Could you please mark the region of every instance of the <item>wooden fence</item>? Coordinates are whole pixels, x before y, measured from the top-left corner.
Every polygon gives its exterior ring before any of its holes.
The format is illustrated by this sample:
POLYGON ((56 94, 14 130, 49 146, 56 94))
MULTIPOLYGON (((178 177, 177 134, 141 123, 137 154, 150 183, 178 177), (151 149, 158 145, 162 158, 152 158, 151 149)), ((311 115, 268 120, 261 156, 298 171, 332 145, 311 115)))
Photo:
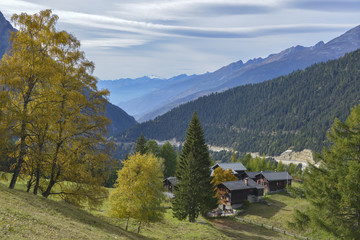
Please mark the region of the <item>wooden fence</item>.
POLYGON ((301 236, 288 232, 285 230, 280 229, 273 226, 268 225, 261 223, 260 223, 250 220, 245 219, 240 217, 237 217, 235 218, 245 223, 253 224, 270 230, 281 233, 286 235, 291 236, 298 239, 307 240, 311 240, 310 238, 301 236))

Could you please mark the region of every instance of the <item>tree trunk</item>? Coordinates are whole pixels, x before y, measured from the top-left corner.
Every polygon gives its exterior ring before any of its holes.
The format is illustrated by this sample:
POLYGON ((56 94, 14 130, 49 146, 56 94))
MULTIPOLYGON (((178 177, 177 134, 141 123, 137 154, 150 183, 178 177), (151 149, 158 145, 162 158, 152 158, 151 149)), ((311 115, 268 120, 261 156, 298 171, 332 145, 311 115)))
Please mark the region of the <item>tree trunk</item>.
POLYGON ((128 216, 126 223, 125 230, 128 231, 128 226, 129 218, 128 216))
POLYGON ((26 142, 25 144, 26 136, 25 134, 26 130, 26 125, 24 120, 21 126, 21 132, 20 147, 20 151, 17 163, 16 164, 14 171, 9 187, 10 189, 14 189, 16 182, 21 170, 23 162, 24 162, 24 157, 26 149, 26 142))
POLYGON ((138 229, 137 233, 139 233, 140 232, 141 222, 140 220, 138 227, 138 229))
POLYGON ((33 77, 30 77, 29 82, 30 82, 28 86, 29 87, 24 97, 24 101, 22 110, 24 115, 25 113, 25 117, 22 118, 20 136, 20 151, 17 163, 14 170, 14 173, 11 180, 9 187, 10 189, 14 189, 16 182, 21 170, 23 162, 24 162, 24 158, 26 151, 26 141, 25 143, 26 137, 26 124, 27 120, 26 117, 28 103, 30 102, 30 97, 33 89, 37 81, 33 81, 33 77))
POLYGON ((28 179, 27 188, 27 192, 29 192, 32 185, 33 174, 31 174, 31 176, 29 180, 28 179))
POLYGON ((35 184, 33 194, 37 195, 39 186, 40 176, 40 168, 39 164, 38 164, 35 174, 35 184))
POLYGON ((54 176, 52 175, 49 183, 47 188, 45 192, 42 193, 42 196, 46 198, 50 195, 52 187, 54 186, 57 181, 58 177, 60 174, 60 168, 57 172, 56 176, 54 176))

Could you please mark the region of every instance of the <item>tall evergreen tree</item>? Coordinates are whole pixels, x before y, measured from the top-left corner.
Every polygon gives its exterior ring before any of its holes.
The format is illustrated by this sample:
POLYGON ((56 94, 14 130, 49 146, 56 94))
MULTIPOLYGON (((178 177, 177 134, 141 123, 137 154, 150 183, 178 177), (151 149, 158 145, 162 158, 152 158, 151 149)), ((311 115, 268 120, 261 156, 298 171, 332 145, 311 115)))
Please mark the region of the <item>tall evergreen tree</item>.
POLYGON ((200 213, 205 214, 210 210, 216 208, 217 204, 214 187, 211 182, 212 180, 210 168, 211 162, 207 146, 205 142, 202 128, 196 112, 194 113, 187 131, 186 137, 176 172, 176 177, 179 181, 176 189, 175 190, 175 197, 173 203, 173 211, 175 217, 181 220, 188 218, 190 222, 194 222, 200 213))
POLYGON ((145 154, 146 152, 146 140, 142 133, 141 132, 141 136, 137 139, 136 143, 135 150, 136 153, 145 154))
POLYGON ((166 178, 170 176, 174 176, 175 171, 176 169, 177 159, 177 155, 175 151, 173 146, 167 141, 161 148, 160 151, 160 157, 164 159, 164 177, 166 178))
POLYGON ((160 152, 160 148, 155 140, 148 140, 145 145, 145 149, 146 153, 151 153, 157 157, 159 157, 160 152))
POLYGON ((297 211, 295 218, 295 225, 300 228, 304 228, 313 227, 314 229, 321 228, 333 235, 337 239, 359 239, 360 233, 360 134, 360 104, 352 109, 351 114, 344 123, 336 119, 328 135, 328 138, 332 144, 328 149, 324 149, 322 154, 318 156, 320 165, 319 167, 310 164, 309 168, 304 175, 305 179, 302 190, 311 204, 309 209, 304 212, 297 211))
POLYGON ((230 162, 234 163, 237 162, 237 155, 235 150, 234 148, 232 154, 230 158, 230 162))

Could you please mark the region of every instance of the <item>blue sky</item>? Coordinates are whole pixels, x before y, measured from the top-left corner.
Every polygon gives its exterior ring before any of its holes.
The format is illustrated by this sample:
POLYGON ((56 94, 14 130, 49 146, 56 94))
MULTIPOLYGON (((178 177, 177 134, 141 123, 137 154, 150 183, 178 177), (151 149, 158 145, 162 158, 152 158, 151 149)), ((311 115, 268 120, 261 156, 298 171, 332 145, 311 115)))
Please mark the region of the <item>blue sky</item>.
POLYGON ((163 78, 167 78, 181 74, 200 74, 208 71, 212 72, 223 66, 239 60, 245 61, 258 57, 265 57, 272 53, 276 53, 286 48, 298 45, 311 46, 322 40, 326 42, 340 35, 346 31, 360 24, 360 0, 338 0, 330 1, 314 0, 191 0, 57 0, 0 0, 0 10, 8 20, 13 13, 19 13, 23 12, 36 13, 43 9, 52 9, 55 14, 59 15, 58 28, 74 34, 80 41, 88 59, 93 61, 96 67, 95 75, 101 79, 113 79, 156 75, 163 78))

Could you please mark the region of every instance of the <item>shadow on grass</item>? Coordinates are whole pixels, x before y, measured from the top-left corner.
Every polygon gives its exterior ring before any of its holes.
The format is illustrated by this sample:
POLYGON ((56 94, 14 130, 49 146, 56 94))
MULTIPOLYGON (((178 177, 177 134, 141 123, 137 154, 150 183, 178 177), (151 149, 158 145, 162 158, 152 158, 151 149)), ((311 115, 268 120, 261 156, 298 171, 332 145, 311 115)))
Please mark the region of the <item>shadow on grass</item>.
POLYGON ((218 231, 227 236, 234 239, 250 239, 248 240, 255 239, 261 240, 272 239, 277 239, 279 238, 279 234, 254 225, 237 222, 232 219, 227 219, 223 218, 225 219, 219 219, 209 220, 212 224, 213 228, 214 228, 218 231))
POLYGON ((260 203, 254 203, 249 206, 244 212, 239 215, 240 217, 244 217, 248 215, 253 215, 260 216, 264 218, 270 218, 277 214, 278 212, 287 206, 287 205, 282 202, 275 200, 272 199, 267 201, 271 204, 270 206, 260 203))
POLYGON ((50 199, 46 199, 42 197, 33 195, 33 194, 25 192, 21 190, 11 190, 2 185, 0 190, 7 192, 7 194, 12 195, 12 198, 18 198, 25 202, 26 205, 31 206, 40 211, 45 212, 50 215, 57 213, 67 218, 76 222, 79 222, 92 227, 97 228, 106 233, 125 237, 129 239, 152 239, 139 234, 126 231, 117 225, 110 222, 104 217, 95 216, 86 211, 76 207, 68 203, 61 201, 58 202, 50 199))

